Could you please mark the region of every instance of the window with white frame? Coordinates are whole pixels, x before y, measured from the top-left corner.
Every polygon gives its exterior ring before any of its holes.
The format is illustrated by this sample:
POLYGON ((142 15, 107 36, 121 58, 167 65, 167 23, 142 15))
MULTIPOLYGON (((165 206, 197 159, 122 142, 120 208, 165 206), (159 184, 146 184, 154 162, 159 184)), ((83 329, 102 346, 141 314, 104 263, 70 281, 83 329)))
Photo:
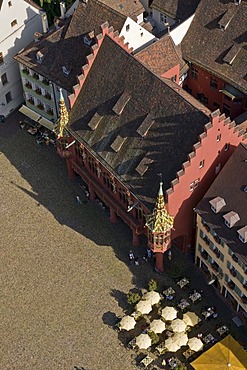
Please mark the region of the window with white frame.
POLYGON ((199 164, 199 168, 205 167, 204 166, 205 160, 203 160, 205 159, 201 160, 199 164))

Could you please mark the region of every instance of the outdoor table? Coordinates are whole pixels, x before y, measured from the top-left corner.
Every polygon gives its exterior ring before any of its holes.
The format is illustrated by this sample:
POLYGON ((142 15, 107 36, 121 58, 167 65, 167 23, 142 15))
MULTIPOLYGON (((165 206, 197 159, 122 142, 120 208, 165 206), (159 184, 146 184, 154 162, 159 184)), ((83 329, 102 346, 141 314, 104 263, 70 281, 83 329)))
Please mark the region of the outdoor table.
POLYGON ((136 319, 141 316, 142 316, 140 312, 136 311, 134 311, 130 316, 134 317, 136 319))
POLYGON ((144 365, 144 367, 148 367, 153 361, 153 359, 149 356, 148 355, 142 359, 140 363, 144 365))
POLYGON ((209 344, 211 342, 215 342, 215 339, 212 334, 209 334, 202 339, 204 343, 209 344))
POLYGON ((179 365, 181 365, 181 361, 176 357, 171 357, 171 358, 167 360, 169 361, 167 361, 170 367, 174 369, 179 365))
POLYGON ((163 290, 163 293, 166 297, 173 296, 175 293, 174 289, 171 287, 167 288, 164 292, 163 290))
POLYGON ((158 354, 163 354, 166 350, 166 348, 164 343, 159 344, 155 349, 160 353, 158 354))
POLYGON ((214 310, 212 308, 208 308, 208 309, 202 312, 202 314, 205 318, 206 319, 214 314, 214 310))
POLYGON ((185 286, 189 284, 189 280, 185 278, 182 278, 181 280, 176 283, 180 286, 181 289, 185 287, 185 286))
POLYGON ((201 294, 197 292, 195 292, 189 296, 190 300, 194 303, 201 298, 201 294))
POLYGON ((187 361, 189 358, 190 357, 196 352, 190 349, 187 349, 184 353, 183 351, 183 355, 186 359, 187 361))
POLYGON ((188 302, 184 299, 183 298, 177 306, 182 310, 183 310, 191 305, 190 304, 189 302, 188 302))
POLYGON ((229 328, 225 325, 223 325, 223 326, 215 330, 221 335, 219 336, 221 336, 228 332, 229 330, 229 328))
POLYGON ((127 346, 129 348, 134 349, 136 346, 136 338, 135 337, 131 340, 130 341, 127 346))

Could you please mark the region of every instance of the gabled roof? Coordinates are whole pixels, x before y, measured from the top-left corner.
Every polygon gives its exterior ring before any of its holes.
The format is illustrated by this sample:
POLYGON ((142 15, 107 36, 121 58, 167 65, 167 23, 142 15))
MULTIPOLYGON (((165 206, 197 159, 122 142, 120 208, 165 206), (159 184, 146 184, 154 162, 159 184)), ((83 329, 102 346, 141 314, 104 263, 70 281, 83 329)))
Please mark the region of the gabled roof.
POLYGON ((247 193, 243 190, 247 183, 247 145, 242 143, 236 148, 236 149, 207 192, 196 208, 198 213, 203 219, 217 234, 221 238, 225 241, 235 254, 239 255, 243 261, 247 264, 247 247, 239 239, 238 230, 239 230, 247 225, 247 193), (216 214, 211 210, 209 201, 217 197, 222 197, 226 203, 222 209, 216 214), (240 219, 230 228, 225 225, 225 219, 227 214, 232 216, 232 211, 238 215, 240 219))
POLYGON ((201 0, 189 29, 182 42, 182 50, 183 58, 209 71, 219 77, 244 93, 247 94, 247 72, 246 68, 247 62, 247 39, 246 35, 247 13, 247 1, 242 1, 238 6, 232 1, 210 0, 201 0))
MULTIPOLYGON (((105 1, 89 0, 86 4, 79 2, 77 7, 73 15, 65 37, 67 38, 74 37, 84 34, 88 32, 94 31, 95 35, 99 34, 102 31, 100 25, 107 21, 115 30, 118 30, 120 34, 122 28, 127 17, 111 8, 105 3, 110 3, 110 1, 105 1)), ((128 0, 127 3, 131 3, 131 0, 128 0)))
POLYGON ((168 34, 155 42, 141 51, 135 54, 135 57, 144 64, 155 73, 161 75, 166 72, 170 69, 179 64, 182 70, 186 64, 182 59, 180 47, 176 47, 172 39, 168 34))
POLYGON ((152 8, 156 9, 161 12, 174 19, 181 20, 181 21, 185 20, 191 16, 192 15, 193 15, 200 1, 201 0, 181 0, 183 1, 177 0, 154 0, 151 6, 152 8))
POLYGON ((178 86, 170 81, 171 87, 140 63, 131 55, 106 34, 96 57, 84 82, 70 113, 70 131, 85 147, 89 148, 100 161, 148 206, 153 205, 156 198, 156 190, 153 185, 158 173, 162 172, 164 176, 164 188, 168 189, 172 180, 176 177, 176 172, 180 170, 193 146, 198 140, 198 135, 204 131, 204 125, 210 120, 208 115, 196 108, 193 104, 194 99, 189 102, 174 90, 178 86), (120 115, 113 112, 113 107, 125 91, 131 97, 120 115), (137 132, 148 114, 152 115, 153 122, 148 129, 146 134, 142 136, 137 132), (103 117, 95 130, 91 130, 88 124, 96 112, 103 117), (112 150, 112 144, 118 136, 127 139, 116 149, 112 150))
MULTIPOLYGON (((136 17, 144 12, 145 10, 140 0, 98 0, 98 2, 105 4, 105 5, 126 17, 130 17, 134 20, 136 21, 136 17)), ((108 21, 110 24, 109 20, 108 21)))

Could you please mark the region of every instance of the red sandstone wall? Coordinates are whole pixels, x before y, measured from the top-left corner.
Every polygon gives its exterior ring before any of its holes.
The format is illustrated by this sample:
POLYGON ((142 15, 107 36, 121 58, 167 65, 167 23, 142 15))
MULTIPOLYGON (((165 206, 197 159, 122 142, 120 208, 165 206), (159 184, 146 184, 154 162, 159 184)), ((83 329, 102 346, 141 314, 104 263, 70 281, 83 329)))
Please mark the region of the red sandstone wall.
POLYGON ((179 64, 175 66, 160 76, 162 77, 170 79, 174 76, 176 76, 176 80, 173 82, 177 82, 175 83, 179 84, 179 82, 180 68, 179 64))
POLYGON ((200 143, 195 145, 195 152, 190 155, 190 160, 183 165, 183 170, 172 184, 172 188, 167 191, 167 197, 168 203, 167 208, 169 213, 175 217, 174 226, 174 230, 172 233, 172 240, 182 236, 180 243, 183 250, 188 249, 193 238, 193 220, 194 218, 193 209, 211 185, 216 176, 216 168, 220 163, 222 168, 238 144, 243 141, 243 136, 239 135, 239 131, 235 129, 234 125, 230 123, 230 119, 224 119, 224 115, 217 116, 212 119, 212 125, 208 124, 205 134, 200 135, 200 143), (199 178, 198 187, 191 191, 190 184, 199 178), (229 149, 225 151, 225 145, 230 143, 229 149), (204 159, 204 166, 200 168, 200 162, 204 159), (220 141, 217 141, 217 135, 221 135, 220 141))

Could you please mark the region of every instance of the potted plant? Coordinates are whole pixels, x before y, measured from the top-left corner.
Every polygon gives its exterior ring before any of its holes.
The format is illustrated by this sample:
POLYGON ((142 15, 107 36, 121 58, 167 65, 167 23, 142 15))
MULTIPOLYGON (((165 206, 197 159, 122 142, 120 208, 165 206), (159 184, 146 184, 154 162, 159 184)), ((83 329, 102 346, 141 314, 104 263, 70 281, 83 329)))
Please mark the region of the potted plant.
POLYGON ((135 293, 130 291, 127 295, 127 301, 130 305, 134 305, 139 302, 141 298, 139 293, 135 293))
POLYGON ((148 290, 151 291, 156 291, 158 287, 158 283, 155 279, 151 279, 148 283, 148 290))
POLYGON ((25 85, 29 90, 30 88, 31 90, 32 86, 30 82, 26 82, 25 85))
POLYGON ((39 95, 43 94, 42 93, 40 88, 36 88, 35 92, 39 95))
POLYGON ((33 76, 34 79, 38 80, 39 79, 39 75, 36 73, 34 73, 33 76))
POLYGON ((29 70, 25 68, 22 70, 23 74, 29 75, 29 70))
POLYGON ((45 97, 46 99, 51 100, 51 94, 47 93, 46 92, 45 97))
POLYGON ((44 105, 41 103, 40 102, 37 106, 39 109, 44 110, 44 105))

